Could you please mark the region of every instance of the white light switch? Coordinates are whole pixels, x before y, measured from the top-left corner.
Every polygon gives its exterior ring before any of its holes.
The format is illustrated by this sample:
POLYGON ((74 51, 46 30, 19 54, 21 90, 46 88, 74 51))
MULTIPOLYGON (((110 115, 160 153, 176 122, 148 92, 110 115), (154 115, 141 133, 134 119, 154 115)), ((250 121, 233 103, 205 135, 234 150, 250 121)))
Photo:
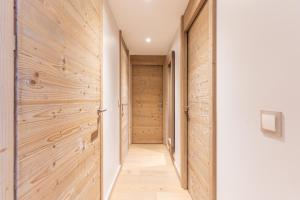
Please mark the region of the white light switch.
POLYGON ((282 113, 280 112, 265 111, 261 111, 261 130, 266 133, 271 133, 280 136, 282 135, 282 113))
POLYGON ((276 116, 274 115, 266 114, 262 114, 262 128, 266 130, 268 130, 274 132, 276 131, 276 116))

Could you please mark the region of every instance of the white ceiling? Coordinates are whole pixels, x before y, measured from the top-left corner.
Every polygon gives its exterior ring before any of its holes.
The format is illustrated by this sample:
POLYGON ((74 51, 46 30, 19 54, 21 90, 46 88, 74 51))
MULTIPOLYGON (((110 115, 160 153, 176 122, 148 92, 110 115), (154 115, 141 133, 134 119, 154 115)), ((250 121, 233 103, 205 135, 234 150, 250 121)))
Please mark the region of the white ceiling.
POLYGON ((163 55, 167 53, 173 40, 177 30, 179 29, 181 15, 183 15, 189 0, 108 0, 110 6, 119 27, 123 31, 123 36, 132 55, 163 55), (148 36, 152 39, 152 43, 146 43, 145 40, 148 36))

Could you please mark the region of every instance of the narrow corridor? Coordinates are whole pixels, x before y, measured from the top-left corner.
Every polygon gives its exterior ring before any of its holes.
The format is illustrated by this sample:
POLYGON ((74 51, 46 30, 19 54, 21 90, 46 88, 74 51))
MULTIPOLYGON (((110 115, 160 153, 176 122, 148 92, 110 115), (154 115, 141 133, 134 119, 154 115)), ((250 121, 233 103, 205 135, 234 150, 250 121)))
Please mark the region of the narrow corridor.
POLYGON ((188 192, 180 187, 180 183, 171 159, 165 145, 131 145, 129 151, 128 156, 121 171, 110 200, 189 200, 191 199, 188 192))
POLYGON ((296 0, 140 0, 1 0, 0 8, 0 200, 300 200, 300 136, 299 132, 300 72, 300 1, 296 0))

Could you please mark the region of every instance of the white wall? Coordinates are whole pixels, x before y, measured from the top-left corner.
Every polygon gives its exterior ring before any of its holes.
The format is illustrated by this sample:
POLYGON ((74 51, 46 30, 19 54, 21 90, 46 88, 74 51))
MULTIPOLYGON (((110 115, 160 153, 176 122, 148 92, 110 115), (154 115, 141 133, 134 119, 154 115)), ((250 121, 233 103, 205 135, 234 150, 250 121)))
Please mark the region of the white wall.
POLYGON ((218 180, 218 200, 300 200, 300 130, 298 126, 300 121, 300 88, 300 0, 242 0, 218 0, 217 27, 217 40, 218 108, 218 131, 217 135, 218 153, 218 164, 217 168, 218 180), (284 113, 285 119, 285 136, 279 140, 267 137, 261 133, 259 113, 261 109, 280 111, 284 113))
POLYGON ((104 135, 103 141, 104 147, 104 159, 103 157, 104 165, 103 173, 104 175, 104 196, 107 200, 120 167, 119 140, 120 142, 119 113, 119 108, 118 104, 119 98, 119 30, 107 2, 105 0, 104 7, 104 47, 103 54, 104 58, 103 77, 103 102, 104 106, 108 111, 104 113, 103 123, 104 135))
POLYGON ((180 82, 181 81, 180 74, 180 28, 179 30, 180 25, 179 23, 177 31, 170 49, 170 53, 175 50, 175 154, 174 152, 175 165, 179 174, 180 174, 181 170, 181 164, 180 147, 180 131, 181 127, 180 120, 180 92, 181 94, 180 82))

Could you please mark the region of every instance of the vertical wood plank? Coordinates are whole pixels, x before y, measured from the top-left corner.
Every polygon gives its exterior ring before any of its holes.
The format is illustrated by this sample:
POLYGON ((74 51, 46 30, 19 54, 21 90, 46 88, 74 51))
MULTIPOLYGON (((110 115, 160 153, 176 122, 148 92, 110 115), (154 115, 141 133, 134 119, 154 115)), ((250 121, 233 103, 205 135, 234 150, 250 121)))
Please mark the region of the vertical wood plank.
POLYGON ((7 0, 5 1, 0 1, 0 70, 0 199, 5 200, 13 200, 14 196, 14 50, 15 46, 14 41, 14 0, 7 0))
POLYGON ((168 88, 168 63, 166 62, 163 66, 163 144, 167 145, 168 129, 169 129, 168 122, 168 88))
POLYGON ((216 26, 217 28, 216 21, 217 23, 216 16, 216 0, 208 0, 209 12, 209 44, 210 48, 209 57, 209 61, 211 68, 211 78, 212 83, 211 87, 212 93, 211 99, 212 103, 211 107, 212 111, 211 119, 210 119, 212 123, 212 132, 210 144, 211 146, 210 152, 211 158, 210 182, 211 186, 210 193, 209 195, 212 200, 216 200, 217 198, 217 142, 217 65, 216 61, 217 59, 216 55, 217 43, 216 39, 217 37, 216 26))
POLYGON ((132 118, 132 111, 133 113, 132 104, 132 87, 133 89, 132 84, 132 65, 130 60, 130 56, 128 60, 129 70, 129 144, 132 144, 132 126, 133 128, 132 121, 133 121, 132 118))

